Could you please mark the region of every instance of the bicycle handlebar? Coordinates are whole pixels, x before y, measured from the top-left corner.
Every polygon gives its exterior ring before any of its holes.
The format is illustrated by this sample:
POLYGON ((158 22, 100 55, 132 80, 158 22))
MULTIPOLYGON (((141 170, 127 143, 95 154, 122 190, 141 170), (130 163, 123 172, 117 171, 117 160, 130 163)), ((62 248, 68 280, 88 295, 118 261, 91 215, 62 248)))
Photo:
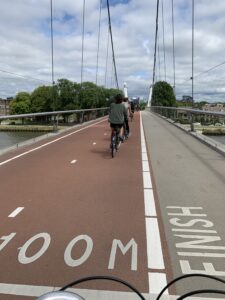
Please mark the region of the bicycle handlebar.
MULTIPOLYGON (((92 277, 87 277, 76 280, 65 286, 58 291, 51 292, 44 295, 38 298, 37 300, 86 300, 79 295, 71 292, 67 292, 65 291, 66 289, 83 282, 94 280, 109 280, 117 282, 122 284, 126 286, 139 296, 142 300, 146 300, 143 296, 137 289, 127 282, 118 278, 109 276, 90 276, 92 277)), ((155 300, 159 300, 162 295, 166 289, 168 289, 171 285, 180 280, 191 277, 206 277, 206 278, 218 281, 221 283, 225 284, 225 280, 222 279, 215 276, 204 274, 192 273, 194 274, 186 274, 178 277, 173 280, 166 285, 159 294, 155 300)), ((205 289, 200 290, 195 290, 185 294, 181 295, 177 300, 181 300, 186 298, 189 296, 205 293, 225 294, 225 290, 207 289, 205 289)))

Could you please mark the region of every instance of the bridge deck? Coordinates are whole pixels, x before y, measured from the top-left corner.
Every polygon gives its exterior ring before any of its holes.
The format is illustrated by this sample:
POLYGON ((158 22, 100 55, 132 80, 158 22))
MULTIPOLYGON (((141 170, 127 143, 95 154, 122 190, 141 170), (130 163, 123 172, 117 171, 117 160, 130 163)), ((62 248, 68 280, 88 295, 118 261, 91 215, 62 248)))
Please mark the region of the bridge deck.
MULTIPOLYGON (((97 275, 114 275, 127 280, 150 298, 150 294, 158 293, 162 285, 174 275, 180 275, 190 269, 204 270, 203 263, 208 263, 207 268, 208 273, 219 272, 223 277, 225 251, 223 246, 224 234, 223 224, 224 202, 224 175, 225 165, 224 158, 185 133, 148 112, 144 112, 142 116, 144 127, 143 132, 138 113, 131 125, 132 136, 122 145, 114 160, 110 157, 109 144, 110 129, 106 120, 97 121, 90 125, 85 125, 55 137, 4 155, 0 157, 0 183, 1 197, 0 222, 0 262, 1 266, 0 279, 0 292, 2 300, 31 299, 47 290, 67 283, 82 276, 97 275), (151 163, 151 177, 149 172, 148 159, 151 163), (147 141, 146 147, 144 133, 147 141)), ((108 299, 126 299, 128 294, 118 292, 127 290, 120 286, 106 282, 102 283, 94 282, 80 286, 93 299, 103 299, 104 290, 109 290, 108 299), (89 294, 97 290, 96 294, 89 294)), ((181 286, 177 285, 177 292, 181 293, 181 286)), ((193 281, 188 283, 194 287, 193 281)), ((134 299, 129 293, 129 299, 134 299)))
MULTIPOLYGON (((225 161, 224 157, 180 129, 170 124, 165 120, 149 112, 143 112, 143 121, 146 139, 149 151, 158 201, 162 217, 173 270, 174 276, 192 272, 205 273, 217 276, 225 277, 225 230, 224 226, 225 198, 225 161)), ((192 280, 186 280, 186 285, 196 289, 210 285, 205 279, 192 280)), ((178 294, 185 289, 183 284, 177 286, 177 290, 178 294)), ((210 286, 220 287, 213 284, 210 286)))

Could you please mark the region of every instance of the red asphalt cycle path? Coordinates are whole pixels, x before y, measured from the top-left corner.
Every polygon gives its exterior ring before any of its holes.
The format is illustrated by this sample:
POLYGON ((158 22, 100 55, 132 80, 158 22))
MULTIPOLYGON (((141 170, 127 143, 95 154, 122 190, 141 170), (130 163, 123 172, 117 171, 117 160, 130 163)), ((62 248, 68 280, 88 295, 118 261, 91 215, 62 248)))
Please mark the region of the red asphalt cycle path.
MULTIPOLYGON (((61 286, 80 277, 94 275, 113 275, 124 279, 135 285, 141 292, 149 293, 148 280, 146 234, 144 212, 143 188, 139 115, 136 115, 134 121, 130 123, 132 135, 121 147, 115 158, 111 158, 109 147, 110 131, 108 123, 104 120, 76 133, 54 142, 0 166, 0 185, 1 197, 0 222, 0 237, 8 236, 12 233, 17 233, 0 252, 0 263, 1 267, 0 282, 3 283, 48 286, 61 286), (64 256, 65 250, 72 239, 84 235, 90 237, 93 243, 93 248, 89 257, 84 263, 76 267, 69 266, 65 263, 64 256), (30 239, 40 233, 47 233, 50 238, 50 245, 43 255, 33 262, 25 264, 19 262, 18 255, 22 246, 30 239), (119 240, 125 245, 133 238, 138 246, 137 270, 131 270, 131 250, 124 255, 117 250, 114 269, 108 269, 113 239, 119 240), (25 207, 14 219, 7 216, 18 207, 25 207)), ((125 290, 120 286, 107 282, 101 283, 94 282, 80 286, 88 289, 125 290)), ((17 155, 35 148, 50 141, 46 140, 0 157, 0 163, 17 155)), ((31 257, 37 253, 44 243, 42 238, 36 240, 27 248, 26 256, 31 257)), ((86 244, 81 240, 74 248, 71 254, 74 259, 81 257, 85 250, 86 244)), ((1 295, 1 299, 20 299, 20 297, 1 295)))

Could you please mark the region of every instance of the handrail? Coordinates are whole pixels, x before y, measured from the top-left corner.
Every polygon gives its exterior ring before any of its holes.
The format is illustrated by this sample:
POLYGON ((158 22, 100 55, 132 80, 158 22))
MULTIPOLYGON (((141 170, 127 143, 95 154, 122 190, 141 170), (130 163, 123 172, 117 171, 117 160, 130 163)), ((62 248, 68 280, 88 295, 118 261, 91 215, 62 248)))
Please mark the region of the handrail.
POLYGON ((8 115, 0 116, 0 120, 10 119, 25 118, 30 117, 43 116, 52 115, 69 114, 82 112, 95 111, 106 110, 110 108, 108 107, 103 107, 105 108, 101 108, 85 109, 74 110, 60 111, 45 112, 37 113, 23 114, 15 115, 8 115))
POLYGON ((150 109, 154 108, 167 109, 179 111, 185 111, 191 114, 195 114, 210 115, 222 116, 225 117, 225 111, 223 112, 216 112, 208 111, 197 109, 186 108, 178 107, 179 108, 175 107, 171 107, 159 106, 151 106, 150 109))

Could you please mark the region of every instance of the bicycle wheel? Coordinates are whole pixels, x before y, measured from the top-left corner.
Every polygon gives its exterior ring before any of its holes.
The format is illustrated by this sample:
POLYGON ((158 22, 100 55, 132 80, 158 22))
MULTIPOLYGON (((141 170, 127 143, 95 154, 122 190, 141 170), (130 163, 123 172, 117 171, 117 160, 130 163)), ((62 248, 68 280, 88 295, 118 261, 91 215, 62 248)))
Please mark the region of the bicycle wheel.
POLYGON ((113 136, 111 144, 111 152, 112 158, 114 158, 116 150, 116 141, 115 136, 113 136))

